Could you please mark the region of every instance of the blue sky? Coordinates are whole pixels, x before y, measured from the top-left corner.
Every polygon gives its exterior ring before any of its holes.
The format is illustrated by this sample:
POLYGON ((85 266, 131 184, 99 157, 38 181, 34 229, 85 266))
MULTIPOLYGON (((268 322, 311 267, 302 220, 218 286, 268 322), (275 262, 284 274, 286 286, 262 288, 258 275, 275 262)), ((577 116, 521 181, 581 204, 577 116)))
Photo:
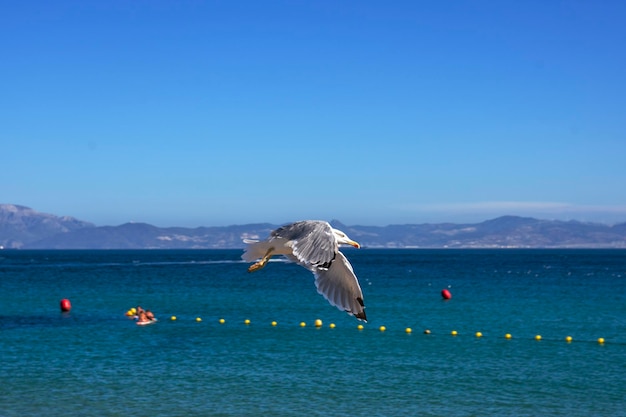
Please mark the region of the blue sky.
POLYGON ((281 223, 302 219, 337 219, 349 225, 479 221, 506 214, 612 223, 626 220, 626 3, 619 1, 262 1, 59 1, 3 2, 0 8, 0 96, 0 203, 22 204, 43 212, 72 216, 104 226, 139 221, 162 226, 206 226, 264 222, 281 223))

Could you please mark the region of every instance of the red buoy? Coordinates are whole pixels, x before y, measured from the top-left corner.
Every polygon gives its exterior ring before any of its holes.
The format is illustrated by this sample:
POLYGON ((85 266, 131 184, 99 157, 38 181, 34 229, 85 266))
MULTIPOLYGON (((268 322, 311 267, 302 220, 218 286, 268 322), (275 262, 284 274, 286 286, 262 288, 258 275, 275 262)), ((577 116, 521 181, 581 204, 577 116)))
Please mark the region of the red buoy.
POLYGON ((445 289, 444 288, 441 292, 443 299, 448 300, 452 298, 452 296, 449 290, 445 289))
POLYGON ((67 299, 62 299, 60 302, 60 308, 62 312, 69 312, 71 309, 71 304, 69 300, 67 299))

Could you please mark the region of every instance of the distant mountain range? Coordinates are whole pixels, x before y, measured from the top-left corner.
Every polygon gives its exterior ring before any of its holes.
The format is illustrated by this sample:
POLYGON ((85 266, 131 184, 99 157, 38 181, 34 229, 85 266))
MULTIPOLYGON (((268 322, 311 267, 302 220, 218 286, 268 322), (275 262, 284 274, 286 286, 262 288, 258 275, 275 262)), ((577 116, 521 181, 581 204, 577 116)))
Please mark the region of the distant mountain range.
MULTIPOLYGON (((70 217, 41 213, 27 207, 9 204, 0 204, 0 247, 4 249, 217 249, 244 248, 243 238, 263 238, 279 225, 269 223, 195 228, 173 227, 162 228, 144 223, 128 223, 117 226, 99 226, 70 217)), ((333 226, 344 231, 364 247, 379 248, 626 248, 626 223, 611 225, 571 221, 560 221, 511 216, 505 216, 479 223, 469 224, 442 223, 438 224, 411 224, 380 226, 347 226, 336 220, 330 221, 333 226)))

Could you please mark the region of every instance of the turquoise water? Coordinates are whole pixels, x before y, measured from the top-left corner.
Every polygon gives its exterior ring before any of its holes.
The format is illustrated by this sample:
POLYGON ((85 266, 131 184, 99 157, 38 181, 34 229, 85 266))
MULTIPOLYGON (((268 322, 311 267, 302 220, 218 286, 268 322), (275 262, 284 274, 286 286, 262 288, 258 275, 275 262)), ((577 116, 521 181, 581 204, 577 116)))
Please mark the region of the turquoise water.
POLYGON ((312 276, 299 266, 277 261, 250 275, 239 258, 242 251, 0 251, 0 416, 242 416, 246 415, 457 416, 615 416, 626 415, 626 251, 517 251, 375 250, 345 250, 362 284, 369 321, 358 331, 358 321, 328 304, 315 290, 312 276), (141 328, 123 315, 128 309, 139 304, 154 311, 160 322, 141 328), (59 300, 69 298, 73 309, 68 315, 59 312, 59 300), (444 287, 452 292, 452 299, 444 302, 439 294, 444 287), (321 329, 313 326, 316 319, 324 321, 321 329))

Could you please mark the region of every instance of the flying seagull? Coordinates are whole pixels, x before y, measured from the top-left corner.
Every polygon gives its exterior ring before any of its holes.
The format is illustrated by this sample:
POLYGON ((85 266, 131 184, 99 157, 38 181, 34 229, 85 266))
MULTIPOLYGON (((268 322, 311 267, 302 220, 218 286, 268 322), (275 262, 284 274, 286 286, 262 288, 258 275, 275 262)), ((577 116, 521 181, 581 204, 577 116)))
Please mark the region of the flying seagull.
POLYGON ((359 284, 351 265, 344 255, 339 251, 339 245, 345 244, 360 248, 360 244, 352 240, 342 231, 332 228, 328 222, 324 221, 305 220, 289 224, 272 231, 267 239, 262 241, 245 239, 244 243, 249 244, 241 258, 248 262, 258 261, 249 267, 247 271, 252 272, 263 268, 273 255, 282 255, 314 273, 317 290, 333 305, 360 320, 367 321, 364 309, 363 295, 359 284))

